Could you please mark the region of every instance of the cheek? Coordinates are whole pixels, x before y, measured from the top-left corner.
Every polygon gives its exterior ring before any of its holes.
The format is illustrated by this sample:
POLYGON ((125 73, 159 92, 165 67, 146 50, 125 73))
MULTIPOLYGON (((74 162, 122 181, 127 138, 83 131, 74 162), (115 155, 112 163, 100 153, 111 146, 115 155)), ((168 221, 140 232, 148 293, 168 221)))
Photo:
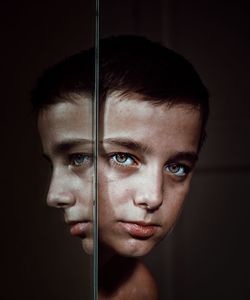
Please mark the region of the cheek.
POLYGON ((92 215, 93 205, 93 184, 90 178, 83 178, 75 174, 74 175, 72 179, 69 183, 69 187, 74 195, 75 199, 75 207, 74 209, 84 210, 88 210, 89 211, 89 215, 92 215))
POLYGON ((98 206, 99 212, 99 223, 103 230, 105 228, 108 230, 110 230, 112 224, 118 219, 126 217, 127 213, 131 206, 132 193, 132 189, 128 181, 129 180, 123 180, 119 179, 115 180, 111 179, 111 177, 105 176, 103 174, 99 174, 99 202, 98 206))
POLYGON ((99 218, 101 223, 104 222, 108 222, 111 216, 115 215, 115 211, 119 210, 119 206, 120 206, 122 202, 121 199, 123 196, 123 192, 121 188, 120 187, 119 182, 104 180, 104 177, 103 180, 99 180, 99 200, 98 204, 99 212, 99 218))
POLYGON ((128 180, 115 177, 109 172, 104 170, 99 173, 99 198, 103 200, 101 201, 102 205, 119 205, 124 202, 128 198, 131 193, 131 184, 128 180))
POLYGON ((162 211, 163 226, 169 230, 172 228, 181 212, 189 189, 189 184, 185 184, 185 185, 179 187, 175 189, 169 191, 165 194, 163 202, 162 211))

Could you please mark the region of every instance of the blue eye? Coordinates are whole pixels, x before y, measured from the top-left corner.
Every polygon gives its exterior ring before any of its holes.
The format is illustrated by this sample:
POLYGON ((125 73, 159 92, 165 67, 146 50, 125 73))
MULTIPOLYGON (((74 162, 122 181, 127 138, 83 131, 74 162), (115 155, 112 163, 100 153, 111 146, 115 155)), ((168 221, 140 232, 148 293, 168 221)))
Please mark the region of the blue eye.
POLYGON ((123 166, 131 166, 135 164, 135 160, 130 156, 128 154, 122 153, 117 153, 113 155, 112 154, 111 159, 117 164, 123 166))
POLYGON ((167 166, 166 165, 166 170, 171 173, 175 175, 175 176, 182 177, 188 174, 189 170, 188 167, 185 166, 180 164, 174 163, 171 164, 167 166))
POLYGON ((90 155, 81 153, 77 153, 75 154, 71 154, 69 160, 70 160, 70 164, 73 166, 78 167, 85 165, 87 165, 91 164, 92 160, 90 155))

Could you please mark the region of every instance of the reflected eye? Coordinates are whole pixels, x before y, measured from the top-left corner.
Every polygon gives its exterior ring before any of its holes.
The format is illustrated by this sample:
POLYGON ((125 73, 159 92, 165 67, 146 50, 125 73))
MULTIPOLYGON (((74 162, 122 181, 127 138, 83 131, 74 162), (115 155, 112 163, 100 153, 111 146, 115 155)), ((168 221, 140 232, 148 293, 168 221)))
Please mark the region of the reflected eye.
POLYGON ((75 154, 71 154, 69 158, 70 162, 70 163, 72 166, 79 167, 85 165, 90 165, 92 162, 91 156, 87 154, 81 153, 77 153, 75 154))
POLYGON ((190 171, 188 167, 180 164, 174 163, 171 164, 167 166, 166 165, 166 170, 171 173, 179 177, 181 177, 187 175, 189 172, 190 171))
POLYGON ((111 156, 111 160, 117 164, 123 166, 131 166, 135 164, 135 160, 129 155, 124 153, 117 153, 111 156))

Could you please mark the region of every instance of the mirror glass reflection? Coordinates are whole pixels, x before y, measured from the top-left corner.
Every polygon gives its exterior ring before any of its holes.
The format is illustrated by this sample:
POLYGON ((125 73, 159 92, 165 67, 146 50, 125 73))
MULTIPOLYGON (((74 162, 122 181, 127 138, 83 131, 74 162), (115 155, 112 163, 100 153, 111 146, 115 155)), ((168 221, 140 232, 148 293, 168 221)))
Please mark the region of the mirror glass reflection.
MULTIPOLYGON (((49 19, 52 10, 57 8, 52 6, 48 13, 43 15, 44 21, 40 26, 44 28, 45 18, 50 29, 51 40, 46 40, 43 51, 32 54, 40 59, 39 66, 33 76, 31 98, 34 122, 39 130, 34 134, 40 151, 47 163, 39 163, 39 167, 34 171, 41 193, 36 196, 41 203, 38 215, 43 225, 41 244, 44 238, 44 245, 41 249, 40 276, 45 276, 44 293, 48 292, 46 298, 75 299, 93 299, 93 205, 93 118, 94 70, 94 58, 84 50, 94 45, 95 37, 95 1, 76 1, 73 6, 60 3, 60 14, 54 14, 54 18, 49 19), (86 53, 85 58, 82 58, 82 53, 86 53), (84 74, 86 67, 89 71, 84 74)), ((33 7, 29 9, 30 14, 37 8, 33 7)), ((42 161, 37 156, 37 161, 42 161)))

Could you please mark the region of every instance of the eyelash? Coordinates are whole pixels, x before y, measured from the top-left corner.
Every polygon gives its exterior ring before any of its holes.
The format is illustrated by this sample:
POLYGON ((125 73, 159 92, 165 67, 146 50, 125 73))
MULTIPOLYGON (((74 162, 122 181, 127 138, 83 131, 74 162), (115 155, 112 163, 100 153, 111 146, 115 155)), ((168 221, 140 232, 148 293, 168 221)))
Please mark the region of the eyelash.
MULTIPOLYGON (((126 168, 132 167, 137 164, 136 159, 135 157, 127 153, 113 153, 113 154, 109 156, 111 162, 119 167, 126 168), (124 162, 119 162, 117 158, 119 157, 117 156, 122 156, 126 159, 125 160, 124 162), (129 159, 133 160, 132 161, 132 163, 128 165, 125 164, 125 162, 129 159)), ((166 171, 172 174, 177 177, 182 177, 182 178, 186 176, 190 173, 191 169, 189 166, 183 164, 177 163, 171 163, 165 166, 166 171), (175 171, 170 169, 173 168, 173 167, 178 169, 175 171), (181 174, 179 174, 179 173, 181 169, 181 174)))
POLYGON ((174 175, 178 177, 184 177, 188 175, 188 174, 191 170, 192 169, 188 166, 183 164, 177 163, 171 163, 167 165, 165 166, 167 167, 165 167, 168 173, 169 172, 174 175), (172 167, 176 168, 176 166, 178 170, 176 171, 172 170, 171 172, 170 168, 172 167), (182 170, 182 174, 178 174, 178 173, 181 169, 182 170))
POLYGON ((128 168, 136 164, 137 164, 136 161, 135 157, 127 153, 114 153, 110 155, 109 158, 111 162, 112 163, 118 166, 119 167, 128 168), (116 159, 120 156, 121 157, 122 155, 125 159, 125 161, 123 162, 119 162, 120 157, 119 159, 116 159), (128 159, 131 159, 132 163, 128 165, 127 165, 124 163, 128 161, 128 159))
POLYGON ((92 156, 88 154, 84 153, 72 153, 74 154, 70 154, 68 160, 69 158, 69 164, 74 167, 79 168, 83 166, 83 165, 90 166, 92 163, 92 156), (82 162, 76 162, 77 159, 82 159, 82 162))

